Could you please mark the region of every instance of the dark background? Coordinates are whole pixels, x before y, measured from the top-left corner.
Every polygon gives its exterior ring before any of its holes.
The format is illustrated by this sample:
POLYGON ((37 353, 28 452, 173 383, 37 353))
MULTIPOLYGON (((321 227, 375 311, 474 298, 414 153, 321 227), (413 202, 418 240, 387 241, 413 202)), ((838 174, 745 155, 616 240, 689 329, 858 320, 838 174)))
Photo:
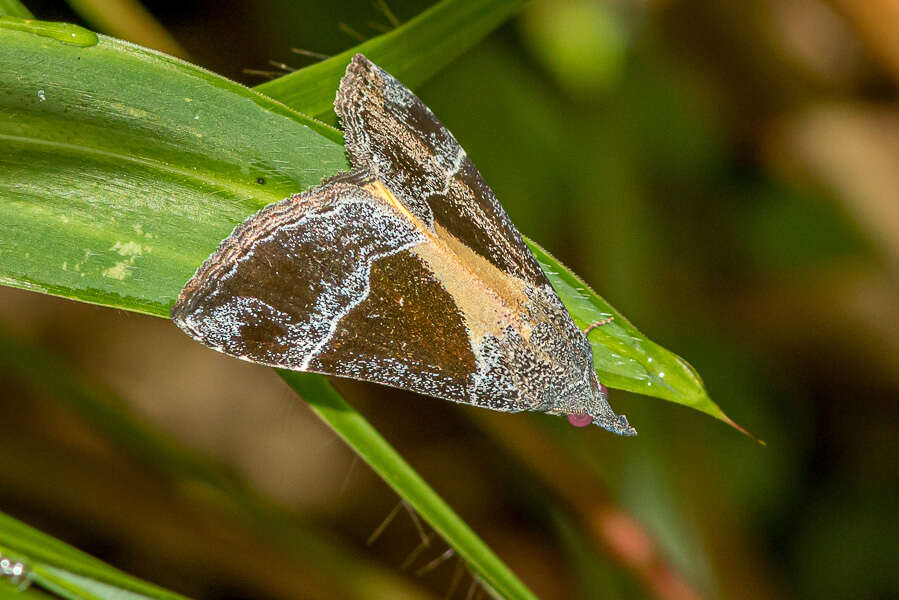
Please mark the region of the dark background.
MULTIPOLYGON (((575 431, 543 415, 498 415, 373 386, 338 381, 341 390, 538 595, 547 598, 894 598, 899 596, 899 417, 899 104, 899 10, 894 0, 625 1, 538 1, 416 91, 460 140, 519 228, 561 258, 651 338, 686 358, 702 375, 713 398, 736 421, 768 442, 764 448, 713 419, 660 400, 613 391, 611 403, 641 431, 636 439, 619 439, 595 428, 575 431)), ((452 559, 417 577, 414 571, 447 549, 438 538, 405 572, 400 568, 420 537, 403 513, 372 546, 364 543, 399 499, 287 390, 272 372, 220 356, 192 342, 164 321, 0 287, 0 324, 9 338, 60 360, 92 385, 109 388, 144 419, 302 523, 305 534, 290 541, 308 552, 285 553, 276 536, 249 525, 219 497, 163 475, 84 422, 61 401, 0 370, 0 509, 142 577, 198 598, 466 596, 469 577, 453 589, 452 559), (340 549, 334 556, 316 548, 322 539, 340 549)), ((383 12, 369 2, 145 2, 190 60, 250 86, 265 80, 244 70, 274 70, 269 60, 299 68, 313 60, 291 53, 294 46, 331 55, 357 43, 348 28, 369 38, 391 24, 383 12)), ((62 2, 27 2, 39 18, 87 23, 62 2)), ((403 21, 428 8, 424 2, 390 0, 389 8, 403 21)))

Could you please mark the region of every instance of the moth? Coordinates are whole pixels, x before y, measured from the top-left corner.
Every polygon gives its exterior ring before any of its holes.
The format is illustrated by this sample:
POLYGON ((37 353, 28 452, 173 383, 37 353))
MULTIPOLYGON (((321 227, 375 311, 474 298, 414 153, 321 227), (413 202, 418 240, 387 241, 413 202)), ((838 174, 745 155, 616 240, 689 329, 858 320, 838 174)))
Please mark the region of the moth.
POLYGON ((353 169, 325 180, 321 185, 266 207, 237 227, 187 282, 170 313, 174 322, 192 338, 227 355, 270 366, 371 381, 458 402, 505 412, 535 411, 568 416, 573 425, 595 424, 620 435, 636 434, 625 418, 613 413, 593 366, 591 347, 583 331, 576 326, 511 220, 453 135, 409 89, 359 53, 348 66, 333 104, 345 132, 345 146, 353 169))

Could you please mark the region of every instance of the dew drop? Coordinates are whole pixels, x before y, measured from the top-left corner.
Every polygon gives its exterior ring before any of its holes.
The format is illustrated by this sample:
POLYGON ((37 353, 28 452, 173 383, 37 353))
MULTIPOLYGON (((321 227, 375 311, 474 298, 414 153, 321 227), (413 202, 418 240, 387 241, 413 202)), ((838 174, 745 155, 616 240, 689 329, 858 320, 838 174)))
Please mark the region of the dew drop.
POLYGON ((11 559, 0 555, 0 579, 4 580, 17 587, 17 591, 22 591, 28 588, 30 584, 29 574, 27 568, 23 562, 11 559))

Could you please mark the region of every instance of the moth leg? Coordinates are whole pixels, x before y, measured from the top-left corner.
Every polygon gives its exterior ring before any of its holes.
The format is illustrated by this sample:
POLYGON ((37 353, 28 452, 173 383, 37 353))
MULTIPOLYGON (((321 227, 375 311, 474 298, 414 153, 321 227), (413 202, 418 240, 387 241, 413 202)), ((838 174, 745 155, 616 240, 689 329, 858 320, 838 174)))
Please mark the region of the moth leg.
POLYGON ((599 320, 594 322, 585 329, 583 331, 584 335, 586 336, 594 329, 599 327, 610 323, 614 320, 614 316, 610 316, 606 318, 601 320, 599 320))

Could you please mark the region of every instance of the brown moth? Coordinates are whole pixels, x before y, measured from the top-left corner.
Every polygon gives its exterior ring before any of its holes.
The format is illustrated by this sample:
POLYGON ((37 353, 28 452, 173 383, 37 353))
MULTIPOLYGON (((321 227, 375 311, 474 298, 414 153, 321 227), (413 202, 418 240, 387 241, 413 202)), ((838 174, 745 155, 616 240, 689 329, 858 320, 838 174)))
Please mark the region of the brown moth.
POLYGON ((451 133, 411 91, 359 53, 349 65, 337 93, 335 108, 344 128, 346 149, 354 170, 329 178, 319 186, 268 206, 237 227, 186 284, 172 310, 173 321, 191 337, 223 353, 264 365, 372 381, 458 402, 506 412, 535 411, 568 416, 573 424, 593 423, 620 435, 636 434, 624 416, 614 415, 594 370, 590 343, 572 320, 535 259, 488 186, 451 133))

